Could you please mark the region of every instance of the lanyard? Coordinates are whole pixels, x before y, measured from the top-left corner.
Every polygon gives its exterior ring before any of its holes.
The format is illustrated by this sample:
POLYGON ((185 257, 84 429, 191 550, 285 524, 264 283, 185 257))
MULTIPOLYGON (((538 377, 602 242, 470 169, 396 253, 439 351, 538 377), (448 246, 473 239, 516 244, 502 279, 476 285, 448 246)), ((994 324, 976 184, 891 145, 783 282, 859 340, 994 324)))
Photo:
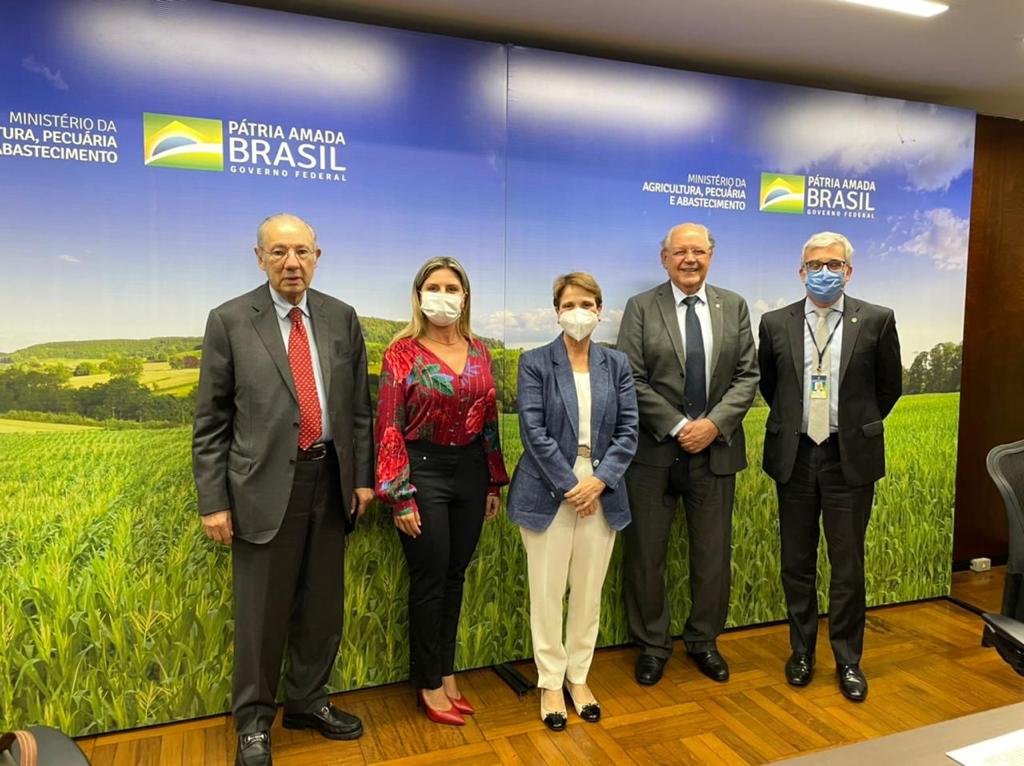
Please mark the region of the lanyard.
MULTIPOLYGON (((816 333, 810 324, 805 313, 805 323, 810 333, 811 340, 818 355, 817 370, 819 374, 822 372, 822 366, 823 358, 842 322, 842 312, 838 312, 840 315, 840 319, 835 325, 831 331, 823 347, 819 349, 816 337, 816 333)), ((834 308, 833 311, 838 311, 834 308)))

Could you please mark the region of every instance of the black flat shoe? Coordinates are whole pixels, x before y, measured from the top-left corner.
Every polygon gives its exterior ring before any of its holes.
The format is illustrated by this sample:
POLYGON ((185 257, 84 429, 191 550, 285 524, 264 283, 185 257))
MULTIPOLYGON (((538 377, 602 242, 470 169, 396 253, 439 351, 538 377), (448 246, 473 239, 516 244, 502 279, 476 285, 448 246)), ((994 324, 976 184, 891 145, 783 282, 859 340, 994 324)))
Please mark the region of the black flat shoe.
POLYGON ((599 721, 601 717, 601 711, 600 706, 596 701, 581 705, 577 703, 567 685, 564 688, 564 694, 566 698, 576 711, 579 717, 583 720, 589 723, 595 723, 599 721))
POLYGON ((718 682, 726 682, 729 678, 729 669, 726 662, 719 652, 715 648, 707 651, 689 653, 690 657, 694 660, 699 670, 706 676, 718 682))
POLYGON ((643 653, 638 656, 635 667, 635 679, 640 685, 651 686, 655 685, 661 680, 666 659, 643 653))
POLYGON ((253 733, 239 734, 236 752, 235 766, 272 766, 271 747, 269 731, 259 731, 253 733))
POLYGON ((839 688, 844 697, 854 702, 862 702, 867 698, 868 686, 866 678, 858 665, 854 664, 837 665, 837 675, 839 688))
POLYGON ((812 679, 815 661, 813 655, 794 652, 785 664, 785 673, 787 681, 790 685, 797 686, 805 686, 809 684, 812 679))
POLYGON ((295 714, 284 713, 283 726, 287 729, 314 729, 326 738, 334 740, 351 740, 359 738, 363 732, 361 721, 356 717, 337 708, 330 704, 326 704, 315 713, 295 714))
POLYGON ((560 732, 565 730, 567 726, 567 718, 564 713, 556 712, 548 713, 542 717, 542 721, 549 730, 556 732, 560 732))

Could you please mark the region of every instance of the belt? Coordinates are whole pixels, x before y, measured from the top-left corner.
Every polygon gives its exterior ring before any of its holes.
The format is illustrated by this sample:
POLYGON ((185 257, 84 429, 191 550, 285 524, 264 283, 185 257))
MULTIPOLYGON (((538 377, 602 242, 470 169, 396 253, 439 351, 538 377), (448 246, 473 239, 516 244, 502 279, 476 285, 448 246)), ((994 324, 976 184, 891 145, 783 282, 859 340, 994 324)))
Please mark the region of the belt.
POLYGON ((309 449, 305 449, 298 448, 296 459, 300 461, 317 461, 325 459, 328 454, 328 447, 331 442, 321 442, 313 444, 309 449))
POLYGON ((590 459, 591 455, 591 448, 588 446, 578 446, 577 452, 577 456, 583 457, 589 459, 590 459))

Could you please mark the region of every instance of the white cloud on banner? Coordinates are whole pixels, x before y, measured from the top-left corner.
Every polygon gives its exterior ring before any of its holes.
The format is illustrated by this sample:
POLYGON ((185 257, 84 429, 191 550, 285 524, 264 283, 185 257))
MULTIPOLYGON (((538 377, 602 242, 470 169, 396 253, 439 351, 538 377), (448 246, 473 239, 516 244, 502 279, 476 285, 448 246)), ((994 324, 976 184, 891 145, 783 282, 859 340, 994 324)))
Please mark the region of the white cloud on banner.
POLYGON ((782 308, 792 302, 792 300, 781 297, 775 298, 774 305, 765 299, 758 299, 753 306, 756 313, 763 314, 776 309, 782 308))
POLYGON ((152 73, 173 74, 185 83, 209 80, 271 91, 279 87, 291 93, 303 89, 322 97, 337 89, 367 97, 389 97, 389 90, 399 86, 402 55, 397 48, 354 31, 341 24, 314 24, 282 13, 274 23, 267 23, 267 15, 220 4, 156 3, 85 3, 67 15, 70 35, 95 60, 113 64, 153 85, 152 73))
POLYGON ((58 90, 65 91, 70 89, 59 70, 53 70, 37 61, 33 54, 22 59, 21 63, 23 68, 31 73, 41 75, 52 86, 58 90))
POLYGON ((73 264, 77 264, 82 263, 80 259, 74 256, 66 254, 58 255, 58 260, 66 263, 73 264))
POLYGON ((959 218, 948 208, 937 208, 931 210, 915 212, 910 229, 912 237, 897 247, 899 251, 906 254, 931 258, 938 269, 948 271, 962 271, 967 269, 969 222, 966 218, 959 218))
MULTIPOLYGON (((493 312, 474 322, 474 330, 479 334, 500 339, 504 338, 509 345, 534 345, 552 340, 561 332, 553 306, 520 312, 514 312, 506 310, 493 312)), ((622 309, 605 309, 601 315, 601 320, 593 336, 595 340, 606 342, 615 342, 623 313, 622 309)))
POLYGON ((594 66, 594 60, 573 57, 513 56, 510 63, 509 80, 509 113, 520 113, 556 124, 584 124, 616 130, 636 131, 639 125, 645 130, 675 135, 693 133, 709 126, 725 111, 723 93, 697 75, 688 76, 678 72, 626 65, 619 67, 594 66))
POLYGON ((889 165, 903 166, 911 189, 919 191, 946 189, 950 183, 972 167, 974 148, 974 116, 972 112, 950 110, 939 117, 934 106, 894 100, 835 93, 829 94, 813 93, 796 100, 782 100, 775 111, 766 116, 758 130, 758 139, 766 148, 766 160, 772 168, 784 172, 808 172, 821 163, 836 163, 841 172, 861 174, 889 165))

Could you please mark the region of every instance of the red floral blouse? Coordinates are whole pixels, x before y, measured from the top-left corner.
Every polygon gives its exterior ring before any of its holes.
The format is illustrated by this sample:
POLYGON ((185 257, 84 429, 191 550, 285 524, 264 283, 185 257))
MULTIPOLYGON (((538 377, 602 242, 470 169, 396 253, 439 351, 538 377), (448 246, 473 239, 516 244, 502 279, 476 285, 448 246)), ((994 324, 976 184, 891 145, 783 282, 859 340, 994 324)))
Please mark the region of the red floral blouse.
POLYGON ((476 338, 470 344, 465 368, 459 376, 424 345, 411 338, 403 338, 393 343, 384 354, 381 370, 375 435, 378 443, 375 490, 378 497, 391 506, 394 516, 405 515, 416 510, 415 487, 411 482, 409 460, 405 442, 423 440, 442 445, 465 446, 481 436, 490 472, 490 494, 497 494, 500 487, 509 483, 501 452, 495 389, 491 369, 491 358, 486 346, 476 338))

